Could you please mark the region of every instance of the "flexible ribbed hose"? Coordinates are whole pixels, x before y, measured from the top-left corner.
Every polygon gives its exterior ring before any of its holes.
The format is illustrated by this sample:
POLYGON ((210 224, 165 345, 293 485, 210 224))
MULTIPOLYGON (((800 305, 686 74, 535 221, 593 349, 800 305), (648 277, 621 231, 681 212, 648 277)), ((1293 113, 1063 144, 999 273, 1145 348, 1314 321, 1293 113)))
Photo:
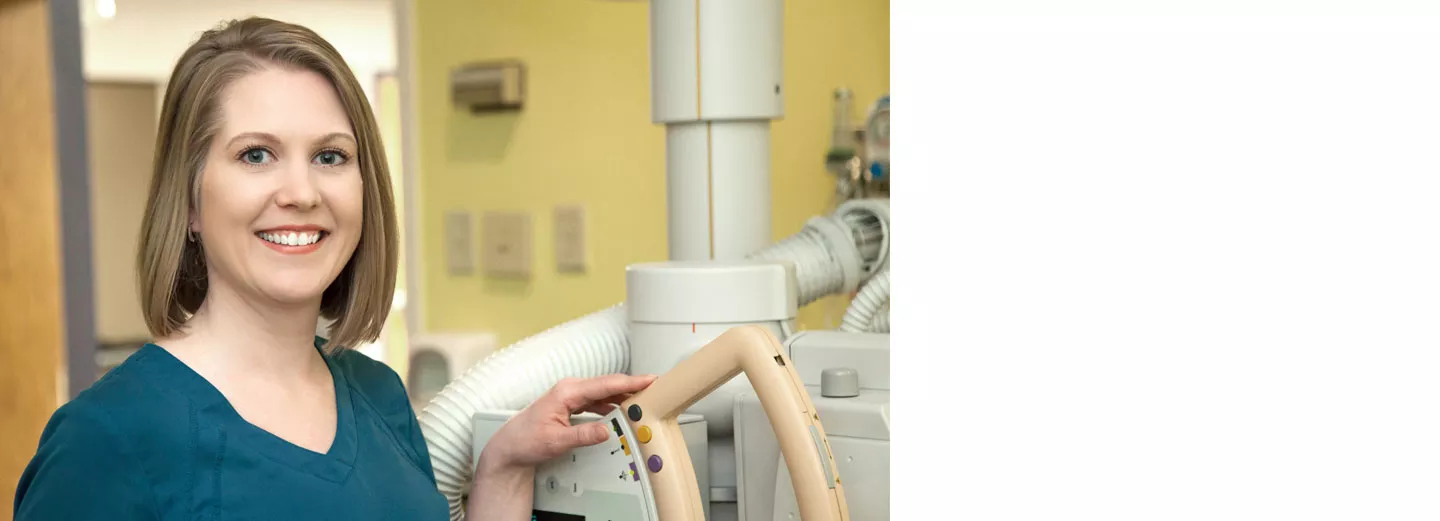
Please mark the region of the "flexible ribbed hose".
POLYGON ((844 278, 837 275, 844 270, 839 261, 829 254, 824 235, 811 226, 782 241, 748 257, 752 260, 787 260, 794 263, 799 295, 798 305, 802 307, 825 296, 841 292, 845 284, 844 278))
POLYGON ((866 332, 870 330, 870 325, 881 309, 889 301, 890 285, 890 270, 886 268, 871 279, 856 295, 843 317, 840 330, 848 332, 866 332))
POLYGON ((835 214, 845 225, 852 235, 852 239, 860 254, 863 272, 867 278, 889 267, 890 220, 888 199, 859 199, 845 202, 838 207, 835 214))
MULTIPOLYGON (((462 497, 468 492, 473 474, 473 415, 481 411, 515 411, 525 408, 565 377, 586 378, 628 371, 630 350, 627 319, 623 303, 552 328, 500 350, 480 362, 439 392, 419 415, 439 489, 449 502, 452 521, 464 519, 462 497)), ((833 216, 812 219, 801 232, 749 257, 755 260, 785 260, 795 264, 799 293, 798 304, 803 306, 830 294, 854 291, 871 269, 885 264, 888 253, 885 224, 889 207, 866 203, 843 208, 833 216), (868 247, 877 240, 881 241, 879 248, 868 247)))
POLYGON ((889 318, 889 303, 888 299, 884 306, 876 313, 875 317, 871 322, 868 331, 874 333, 890 333, 889 318))

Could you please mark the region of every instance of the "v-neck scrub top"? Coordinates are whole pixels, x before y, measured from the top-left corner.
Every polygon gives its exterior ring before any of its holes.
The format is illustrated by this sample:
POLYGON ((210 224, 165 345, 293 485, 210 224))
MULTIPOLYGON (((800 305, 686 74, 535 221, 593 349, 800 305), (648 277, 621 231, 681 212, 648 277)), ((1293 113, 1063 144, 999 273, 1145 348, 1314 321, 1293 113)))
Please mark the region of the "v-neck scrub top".
POLYGON ((56 410, 42 434, 36 454, 20 478, 14 502, 15 521, 48 520, 395 520, 448 521, 448 503, 438 491, 422 433, 399 377, 386 366, 350 349, 324 357, 334 379, 338 424, 332 447, 323 454, 294 445, 244 420, 216 388, 164 349, 149 343, 79 396, 56 410))

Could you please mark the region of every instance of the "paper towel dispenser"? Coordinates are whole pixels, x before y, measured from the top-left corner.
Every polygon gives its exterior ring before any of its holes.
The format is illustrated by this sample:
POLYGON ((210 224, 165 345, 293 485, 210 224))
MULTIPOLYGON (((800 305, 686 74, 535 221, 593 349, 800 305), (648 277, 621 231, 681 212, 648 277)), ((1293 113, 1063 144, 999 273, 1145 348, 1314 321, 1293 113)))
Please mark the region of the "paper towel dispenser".
POLYGON ((452 102, 458 107, 466 109, 474 113, 509 110, 516 110, 522 107, 524 94, 524 65, 515 59, 467 64, 451 71, 452 102))

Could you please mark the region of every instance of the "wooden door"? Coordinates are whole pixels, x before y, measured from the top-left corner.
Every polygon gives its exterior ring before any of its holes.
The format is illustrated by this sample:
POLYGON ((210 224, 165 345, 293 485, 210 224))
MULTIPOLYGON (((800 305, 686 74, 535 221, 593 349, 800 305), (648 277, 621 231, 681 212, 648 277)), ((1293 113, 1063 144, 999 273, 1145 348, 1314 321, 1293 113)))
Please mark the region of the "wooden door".
POLYGON ((89 381, 71 385, 71 379, 93 379, 93 313, 90 309, 89 207, 84 140, 84 87, 80 69, 78 3, 55 0, 0 0, 0 158, 0 258, 0 520, 11 520, 14 490, 21 472, 33 454, 42 429, 55 409, 89 381))

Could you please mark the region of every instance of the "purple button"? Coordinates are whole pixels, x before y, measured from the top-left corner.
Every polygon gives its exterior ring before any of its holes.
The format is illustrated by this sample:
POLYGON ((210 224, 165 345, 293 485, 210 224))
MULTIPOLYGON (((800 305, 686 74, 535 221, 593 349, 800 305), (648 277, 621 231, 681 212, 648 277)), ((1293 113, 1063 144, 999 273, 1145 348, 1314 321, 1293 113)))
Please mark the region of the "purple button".
POLYGON ((657 455, 653 455, 648 458, 647 462, 647 466, 649 470, 653 473, 658 473, 661 469, 663 465, 661 458, 657 455))

